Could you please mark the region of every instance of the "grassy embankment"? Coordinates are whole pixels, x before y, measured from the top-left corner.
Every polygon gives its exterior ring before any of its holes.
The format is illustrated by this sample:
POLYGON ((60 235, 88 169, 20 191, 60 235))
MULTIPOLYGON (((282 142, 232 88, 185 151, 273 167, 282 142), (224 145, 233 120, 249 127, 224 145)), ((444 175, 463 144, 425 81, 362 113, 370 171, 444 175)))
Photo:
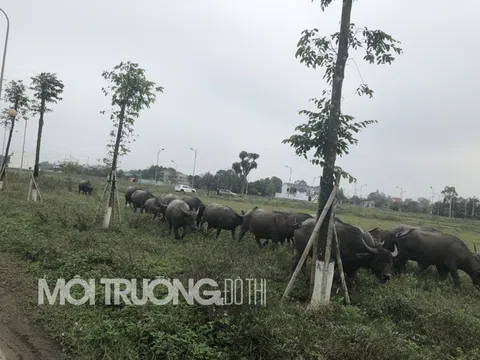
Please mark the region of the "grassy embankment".
MULTIPOLYGON (((58 278, 72 279, 76 274, 83 278, 120 278, 154 278, 161 275, 170 278, 188 279, 213 278, 221 285, 224 278, 267 278, 267 306, 244 305, 221 307, 180 305, 104 306, 99 285, 96 305, 37 306, 37 287, 34 281, 19 300, 31 319, 43 325, 47 333, 61 344, 70 359, 371 359, 480 359, 480 292, 474 289, 469 278, 461 272, 462 287, 455 290, 450 277, 446 283, 439 282, 433 270, 423 275, 415 274, 416 265, 410 266, 410 273, 381 286, 367 271, 360 272, 359 282, 352 296, 352 306, 343 306, 340 294, 333 291, 332 306, 314 313, 305 309, 308 290, 302 279, 294 289, 291 300, 282 305, 279 300, 289 280, 291 254, 286 247, 275 250, 268 247, 261 252, 250 235, 241 243, 232 240, 227 231, 218 239, 204 233, 190 234, 181 242, 165 235, 165 227, 145 214, 134 214, 131 209, 122 209, 124 224, 107 231, 92 222, 104 185, 96 180, 94 197, 79 196, 76 191, 68 192, 65 178, 44 175, 40 182, 44 202, 38 203, 26 202, 28 179, 10 172, 8 189, 0 194, 0 250, 27 268, 34 278, 45 277, 51 285, 58 278)), ((458 236, 469 243, 470 249, 474 240, 480 241, 480 224, 476 222, 339 206, 338 216, 344 221, 368 228, 378 226, 386 228, 398 222, 434 226, 458 236)), ((233 200, 199 194, 205 203, 216 202, 227 204, 237 210, 247 210, 257 205, 266 209, 290 209, 311 213, 316 210, 313 203, 253 198, 233 200)), ((157 189, 156 194, 171 192, 172 188, 157 189)), ((124 181, 120 187, 122 197, 128 183, 124 181)))

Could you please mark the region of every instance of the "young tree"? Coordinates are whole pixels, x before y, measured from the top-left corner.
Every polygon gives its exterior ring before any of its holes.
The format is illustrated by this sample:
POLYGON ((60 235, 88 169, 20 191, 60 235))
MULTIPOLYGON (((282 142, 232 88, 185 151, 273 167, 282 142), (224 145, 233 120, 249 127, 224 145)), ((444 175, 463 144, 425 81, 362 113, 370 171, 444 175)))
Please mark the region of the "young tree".
POLYGON ((444 199, 449 202, 449 217, 452 217, 452 203, 453 201, 458 195, 454 186, 446 186, 441 192, 442 195, 444 195, 444 199))
POLYGON ((68 189, 71 193, 72 189, 72 174, 78 172, 80 165, 78 160, 71 158, 70 159, 66 159, 62 161, 59 165, 60 169, 63 173, 67 174, 68 189))
POLYGON ((112 159, 109 180, 111 184, 107 213, 105 217, 104 227, 108 227, 113 209, 116 187, 116 173, 118 157, 129 152, 128 143, 128 138, 133 132, 133 126, 141 110, 148 108, 156 101, 156 93, 163 92, 163 87, 159 86, 146 78, 144 69, 140 68, 138 64, 127 61, 115 66, 112 71, 104 71, 102 74, 103 78, 108 82, 108 86, 102 88, 103 93, 107 96, 111 96, 111 103, 112 109, 110 117, 114 124, 114 128, 110 133, 112 141, 107 148, 112 159))
MULTIPOLYGON (((8 137, 4 159, 0 169, 5 168, 7 164, 7 160, 10 148, 12 138, 14 130, 15 122, 20 114, 26 119, 29 109, 29 99, 26 93, 26 87, 21 80, 16 81, 12 79, 7 85, 5 91, 4 99, 3 100, 9 104, 9 108, 5 110, 6 116, 4 121, 7 123, 10 122, 10 131, 8 137), (16 114, 13 116, 8 115, 8 111, 11 109, 15 110, 16 114)), ((0 182, 3 182, 5 174, 5 171, 0 171, 0 182)))
MULTIPOLYGON (((62 100, 61 94, 63 93, 64 85, 62 81, 58 79, 56 73, 43 72, 34 77, 31 77, 31 84, 30 89, 34 91, 34 96, 35 100, 32 106, 32 113, 39 113, 39 122, 37 138, 35 162, 33 175, 35 180, 38 180, 39 170, 40 149, 44 120, 45 113, 53 111, 46 106, 51 103, 56 103, 62 100)), ((34 182, 34 187, 32 193, 32 199, 36 202, 37 190, 34 182)))
POLYGON ((204 174, 202 178, 203 182, 207 189, 207 195, 209 195, 210 189, 212 189, 214 188, 216 184, 214 176, 209 172, 208 172, 204 174))
POLYGON ((239 153, 240 161, 232 164, 232 168, 235 173, 240 176, 241 182, 241 186, 240 190, 241 194, 245 194, 246 180, 251 170, 255 169, 259 166, 256 161, 259 157, 259 155, 255 153, 250 153, 243 151, 239 153))
MULTIPOLYGON (((342 90, 346 63, 349 56, 349 49, 365 51, 364 59, 369 63, 390 64, 394 59, 392 53, 400 54, 402 50, 397 46, 398 42, 381 30, 371 30, 367 28, 358 28, 350 21, 353 0, 342 0, 343 5, 341 14, 340 31, 335 33, 331 36, 320 36, 318 29, 304 30, 297 46, 296 57, 308 67, 315 69, 320 66, 325 67, 324 77, 331 88, 331 92, 323 91, 323 99, 311 99, 317 109, 316 111, 302 110, 300 114, 308 115, 308 122, 295 128, 299 133, 283 141, 293 147, 298 155, 308 159, 307 154, 310 150, 314 150, 313 158, 309 161, 323 167, 323 175, 321 179, 318 214, 322 212, 334 186, 334 173, 339 170, 343 177, 348 177, 351 182, 356 180, 335 165, 336 157, 348 154, 349 146, 358 142, 354 135, 367 125, 377 122, 373 120, 355 122, 353 116, 342 113, 341 108, 342 90)), ((324 249, 328 230, 328 221, 324 221, 319 234, 319 249, 324 249)), ((362 81, 356 92, 359 95, 373 96, 373 91, 362 81)), ((333 0, 320 0, 322 12, 331 4, 333 0)), ((330 209, 327 215, 327 220, 330 216, 330 209)))

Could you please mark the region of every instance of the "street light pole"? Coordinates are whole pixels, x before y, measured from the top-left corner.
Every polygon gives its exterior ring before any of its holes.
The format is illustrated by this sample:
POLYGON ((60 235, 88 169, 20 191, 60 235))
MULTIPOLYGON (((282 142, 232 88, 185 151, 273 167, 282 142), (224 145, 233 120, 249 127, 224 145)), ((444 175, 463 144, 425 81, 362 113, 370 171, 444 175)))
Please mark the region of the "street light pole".
POLYGON ((2 90, 4 71, 5 63, 7 50, 8 40, 9 34, 10 22, 8 17, 4 10, 0 9, 0 11, 4 14, 7 21, 6 37, 5 40, 3 55, 1 71, 0 76, 0 99, 1 97, 2 90))
POLYGON ((155 182, 157 182, 158 166, 159 161, 159 157, 160 153, 165 149, 163 148, 159 150, 158 149, 157 155, 157 159, 155 173, 155 182))
POLYGON ((171 162, 175 164, 175 179, 176 181, 177 173, 177 163, 175 161, 171 160, 171 162))
POLYGON ((27 118, 25 118, 25 124, 24 133, 22 149, 22 154, 21 161, 20 170, 23 170, 23 163, 24 159, 25 145, 26 136, 27 126, 27 118))
POLYGON ((196 162, 197 154, 197 150, 198 149, 190 148, 190 150, 194 151, 195 155, 194 160, 193 170, 192 181, 192 188, 194 188, 194 180, 195 172, 196 162))
POLYGON ((360 191, 360 199, 362 199, 362 193, 363 187, 367 186, 369 184, 363 184, 362 186, 361 184, 360 191))
POLYGON ((403 193, 407 191, 402 190, 404 189, 398 186, 397 187, 399 190, 400 188, 400 198, 402 202, 403 200, 403 193))
POLYGON ((292 171, 292 167, 285 165, 286 168, 289 168, 290 172, 289 179, 289 185, 288 198, 290 198, 291 188, 291 179, 292 171))

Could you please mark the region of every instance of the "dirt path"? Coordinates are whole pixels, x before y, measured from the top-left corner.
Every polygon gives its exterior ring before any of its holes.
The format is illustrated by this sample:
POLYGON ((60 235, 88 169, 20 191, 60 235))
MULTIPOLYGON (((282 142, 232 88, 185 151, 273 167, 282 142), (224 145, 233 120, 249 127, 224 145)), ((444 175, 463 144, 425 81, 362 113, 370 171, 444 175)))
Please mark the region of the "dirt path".
POLYGON ((37 289, 37 279, 27 272, 20 262, 15 260, 8 254, 0 253, 0 360, 52 360, 64 358, 59 345, 50 340, 44 333, 42 328, 28 321, 26 314, 28 314, 28 300, 36 299, 37 289))

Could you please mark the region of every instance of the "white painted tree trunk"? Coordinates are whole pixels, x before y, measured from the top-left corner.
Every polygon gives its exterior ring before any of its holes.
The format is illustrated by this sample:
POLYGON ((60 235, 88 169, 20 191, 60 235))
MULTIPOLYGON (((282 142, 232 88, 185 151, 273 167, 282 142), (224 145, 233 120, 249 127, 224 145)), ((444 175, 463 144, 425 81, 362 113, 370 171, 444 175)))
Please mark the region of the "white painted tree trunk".
POLYGON ((35 203, 37 200, 37 191, 38 190, 34 189, 32 191, 32 199, 35 203))
POLYGON ((327 305, 330 301, 331 291, 333 280, 334 272, 334 268, 335 262, 331 261, 327 267, 323 261, 317 260, 316 263, 316 269, 315 282, 313 291, 311 299, 310 307, 314 308, 320 305, 327 305))
POLYGON ((3 188, 4 182, 2 181, 0 181, 0 190, 4 189, 3 188))
POLYGON ((109 228, 111 217, 112 211, 112 207, 107 207, 107 208, 104 219, 103 226, 105 228, 109 228))

